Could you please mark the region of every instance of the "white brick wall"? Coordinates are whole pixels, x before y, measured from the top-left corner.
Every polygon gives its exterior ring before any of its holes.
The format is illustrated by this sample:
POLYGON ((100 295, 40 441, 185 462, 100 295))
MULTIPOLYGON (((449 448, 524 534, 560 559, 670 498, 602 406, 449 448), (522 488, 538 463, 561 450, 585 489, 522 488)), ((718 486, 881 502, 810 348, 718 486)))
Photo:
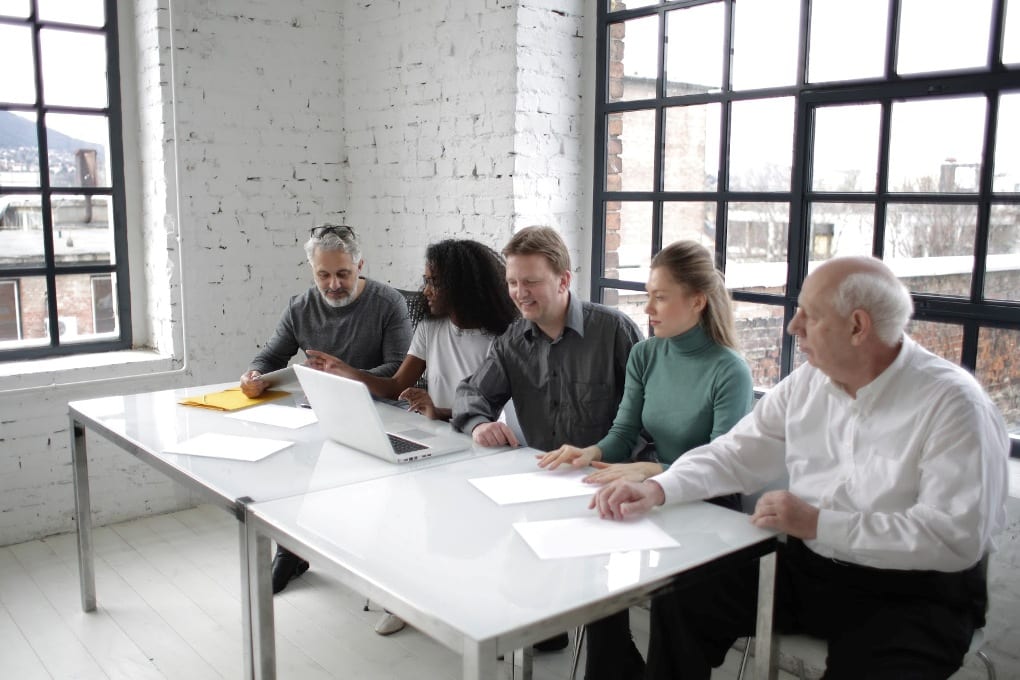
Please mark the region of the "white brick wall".
MULTIPOLYGON (((85 384, 35 387, 63 380, 60 373, 0 377, 0 546, 71 529, 73 513, 66 404, 70 400, 235 379, 275 325, 286 299, 310 284, 301 244, 309 227, 326 220, 347 221, 363 233, 369 275, 401 287, 417 285, 426 243, 446 237, 475 238, 500 249, 515 227, 542 222, 558 227, 571 245, 577 269, 585 269, 590 165, 581 160, 591 140, 582 63, 587 3, 524 0, 340 3, 330 0, 283 3, 267 0, 134 0, 132 14, 121 15, 123 54, 133 67, 125 70, 125 102, 138 102, 137 143, 127 154, 140 160, 132 179, 131 247, 142 261, 132 262, 134 307, 152 315, 136 339, 172 358, 157 373, 135 378, 103 379, 132 374, 129 365, 74 374, 85 384)), ((95 437, 88 438, 95 519, 101 523, 190 505, 195 500, 157 473, 95 437)))

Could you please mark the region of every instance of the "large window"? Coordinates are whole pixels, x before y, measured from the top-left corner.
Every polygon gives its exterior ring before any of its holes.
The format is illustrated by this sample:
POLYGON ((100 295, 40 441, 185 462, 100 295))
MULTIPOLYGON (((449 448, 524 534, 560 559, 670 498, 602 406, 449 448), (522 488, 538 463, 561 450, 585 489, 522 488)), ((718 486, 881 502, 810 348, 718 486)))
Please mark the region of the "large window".
POLYGON ((0 0, 0 261, 0 361, 129 347, 131 341, 124 203, 115 0, 0 0))
POLYGON ((759 388, 769 388, 803 361, 792 338, 782 331, 794 313, 802 281, 815 264, 841 254, 871 254, 883 258, 912 291, 917 311, 909 332, 925 346, 973 371, 1000 407, 1012 432, 1020 433, 1020 0, 677 0, 599 0, 594 233, 592 290, 594 298, 623 309, 641 324, 650 259, 665 243, 692 238, 715 250, 735 301, 740 341, 759 388))

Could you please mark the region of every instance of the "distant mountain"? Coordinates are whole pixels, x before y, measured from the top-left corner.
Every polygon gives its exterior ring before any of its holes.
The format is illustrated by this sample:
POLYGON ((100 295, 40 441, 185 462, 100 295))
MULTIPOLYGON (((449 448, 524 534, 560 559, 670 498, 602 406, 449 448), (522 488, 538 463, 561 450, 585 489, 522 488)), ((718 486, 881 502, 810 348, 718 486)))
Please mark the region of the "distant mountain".
MULTIPOLYGON (((35 123, 7 111, 0 111, 0 148, 36 147, 38 143, 35 123)), ((73 152, 82 148, 97 148, 98 144, 77 139, 51 129, 47 136, 48 147, 50 151, 73 152)))

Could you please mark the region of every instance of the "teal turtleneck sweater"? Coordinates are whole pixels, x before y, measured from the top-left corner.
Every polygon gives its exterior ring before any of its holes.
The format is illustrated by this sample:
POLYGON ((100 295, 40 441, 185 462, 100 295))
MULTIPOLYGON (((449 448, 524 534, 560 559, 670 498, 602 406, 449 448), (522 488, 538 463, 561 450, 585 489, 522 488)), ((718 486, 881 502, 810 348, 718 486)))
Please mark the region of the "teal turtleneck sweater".
POLYGON ((623 397, 611 430, 597 445, 602 451, 602 460, 609 463, 628 461, 642 428, 653 437, 659 461, 667 467, 688 450, 704 444, 726 432, 751 409, 753 398, 752 378, 746 362, 736 351, 715 343, 699 324, 681 335, 668 338, 651 337, 634 346, 629 356, 623 397))

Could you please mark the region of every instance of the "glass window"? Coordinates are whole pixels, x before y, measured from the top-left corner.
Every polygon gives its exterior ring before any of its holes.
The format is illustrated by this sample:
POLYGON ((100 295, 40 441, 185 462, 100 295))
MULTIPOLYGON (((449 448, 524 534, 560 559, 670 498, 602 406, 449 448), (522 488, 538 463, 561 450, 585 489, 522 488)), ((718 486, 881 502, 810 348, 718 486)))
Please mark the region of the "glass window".
POLYGON ((977 216, 977 206, 942 203, 890 204, 888 208, 885 235, 884 259, 912 292, 955 296, 968 296, 970 291, 974 261, 973 254, 977 216))
POLYGON ((791 97, 764 99, 733 102, 731 117, 729 189, 734 190, 761 191, 786 191, 790 190, 794 117, 794 102, 791 97))
POLYGON ((605 244, 606 254, 606 277, 643 283, 647 280, 648 270, 652 249, 652 206, 651 202, 621 201, 612 206, 607 206, 605 244))
POLYGON ((791 85, 797 82, 797 52, 800 18, 800 0, 757 0, 736 4, 734 12, 734 24, 732 82, 734 90, 744 90, 791 85))
POLYGON ((876 191, 877 179, 881 107, 877 104, 850 105, 821 107, 814 111, 814 144, 811 162, 812 190, 819 191, 850 192, 876 191))
POLYGON ((907 334, 918 343, 933 353, 957 365, 961 363, 964 336, 963 327, 958 324, 941 323, 914 319, 909 322, 906 329, 907 334))
POLYGON ((612 24, 609 33, 610 51, 607 95, 610 102, 655 98, 657 94, 656 89, 659 39, 658 34, 658 14, 645 17, 612 24))
POLYGON ((30 0, 0 0, 0 16, 7 16, 17 18, 24 18, 29 16, 30 10, 30 0))
POLYGON ((43 29, 40 33, 43 83, 45 100, 48 105, 57 105, 98 108, 107 106, 106 65, 106 54, 105 39, 103 35, 56 29, 43 29))
POLYGON ((39 14, 41 19, 45 21, 58 21, 63 23, 102 27, 105 20, 104 4, 102 0, 38 0, 39 14))
POLYGON ((724 23, 724 6, 721 2, 676 10, 667 13, 667 43, 665 55, 666 97, 719 91, 722 87, 722 79, 725 62, 723 56, 724 23))
POLYGON ((1020 93, 1005 93, 1000 96, 997 123, 993 186, 993 191, 1016 193, 1020 192, 1020 154, 1016 150, 1020 149, 1020 93))
POLYGON ((810 54, 808 78, 811 82, 833 81, 882 77, 885 69, 885 54, 888 26, 888 0, 857 0, 850 2, 843 0, 814 0, 811 4, 810 31, 810 54))
POLYGON ((21 333, 20 313, 18 301, 18 280, 0 280, 0 348, 5 341, 16 341, 21 339, 21 333))
POLYGON ((607 120, 606 175, 606 189, 610 191, 652 191, 654 183, 653 168, 654 158, 655 112, 650 109, 629 112, 610 114, 607 120))
POLYGON ((717 103, 712 104, 670 107, 665 110, 665 121, 663 163, 663 189, 667 191, 714 191, 717 187, 721 114, 721 106, 717 103))
POLYGON ((662 244, 666 245, 680 240, 693 240, 714 251, 716 242, 716 219, 717 207, 715 203, 694 201, 690 202, 666 201, 662 207, 662 244))
POLYGON ((810 206, 811 233, 809 245, 809 261, 822 261, 835 257, 855 255, 872 255, 873 249, 875 206, 869 203, 814 202, 810 206))
POLYGON ((1020 204, 999 204, 991 206, 989 223, 988 252, 986 260, 984 287, 984 298, 992 300, 1008 300, 1020 303, 1020 204))
MULTIPOLYGON (((736 301, 734 305, 735 325, 739 344, 738 349, 748 362, 751 368, 754 386, 761 388, 774 387, 781 378, 781 354, 780 350, 785 329, 783 307, 736 301)), ((729 276, 727 272, 727 284, 729 287, 729 276)))
POLYGON ((979 331, 975 376, 985 389, 1003 416, 1009 431, 1015 434, 1020 434, 1020 331, 1012 329, 986 327, 979 331))
POLYGON ((727 284, 730 288, 760 293, 782 294, 785 290, 787 271, 787 254, 789 215, 788 203, 731 203, 727 216, 727 231, 726 268, 727 284))
POLYGON ((969 0, 963 3, 956 0, 901 0, 900 9, 899 47, 897 53, 897 73, 904 74, 982 67, 987 64, 989 30, 992 4, 992 0, 969 0))
POLYGON ((0 101, 16 104, 33 104, 36 98, 34 74, 31 69, 10 68, 14 64, 28 64, 32 62, 32 39, 30 26, 0 24, 0 62, 6 66, 0 70, 0 101))
POLYGON ((1020 4, 1015 0, 1007 0, 1006 7, 1006 16, 1003 42, 1002 61, 1006 64, 1020 64, 1020 4))
POLYGON ((964 97, 905 101, 893 103, 889 166, 889 190, 897 192, 927 192, 972 193, 977 191, 980 174, 986 111, 985 97, 964 97))

